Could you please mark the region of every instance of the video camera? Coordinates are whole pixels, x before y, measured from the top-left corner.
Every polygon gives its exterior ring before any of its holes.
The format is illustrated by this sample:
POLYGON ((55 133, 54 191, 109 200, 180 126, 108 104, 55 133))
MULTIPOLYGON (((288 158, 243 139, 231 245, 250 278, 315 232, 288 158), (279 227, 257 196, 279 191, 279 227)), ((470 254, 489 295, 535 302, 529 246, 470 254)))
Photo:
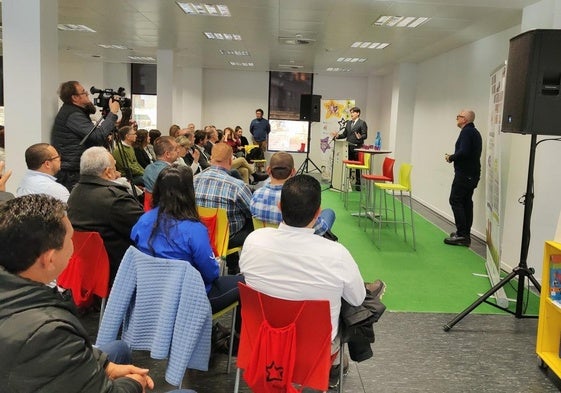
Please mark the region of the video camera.
POLYGON ((106 111, 110 111, 109 110, 110 99, 113 98, 114 100, 119 102, 121 108, 131 107, 132 103, 130 98, 125 98, 125 88, 121 87, 116 91, 112 89, 98 89, 93 86, 90 89, 90 93, 93 95, 98 94, 98 96, 94 98, 94 105, 99 107, 106 111))

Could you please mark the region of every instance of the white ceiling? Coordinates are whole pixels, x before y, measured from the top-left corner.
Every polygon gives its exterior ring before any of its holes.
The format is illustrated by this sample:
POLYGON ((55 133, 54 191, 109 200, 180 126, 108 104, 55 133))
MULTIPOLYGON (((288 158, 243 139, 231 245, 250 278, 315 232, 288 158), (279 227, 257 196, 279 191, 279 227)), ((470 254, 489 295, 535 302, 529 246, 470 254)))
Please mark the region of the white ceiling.
POLYGON ((351 68, 345 75, 361 75, 384 74, 399 62, 418 62, 521 23, 522 8, 539 0, 401 0, 397 1, 355 0, 206 0, 210 4, 224 4, 229 7, 232 17, 192 16, 185 14, 173 0, 58 0, 60 24, 85 24, 97 32, 93 33, 58 31, 61 59, 87 58, 97 62, 130 63, 128 56, 150 56, 156 58, 158 49, 174 50, 176 66, 221 69, 246 69, 229 65, 229 61, 254 62, 253 71, 292 70, 278 65, 304 66, 300 70, 304 72, 326 73, 328 67, 351 68), (425 16, 433 19, 416 29, 379 27, 372 24, 381 15, 425 16), (242 36, 242 41, 212 41, 204 38, 203 31, 234 33, 242 36), (354 41, 389 42, 390 46, 383 50, 350 48, 354 41), (280 43, 279 37, 294 37, 298 35, 317 41, 297 46, 280 43), (219 50, 247 50, 251 56, 232 56, 219 54, 219 50), (338 63, 338 57, 362 57, 368 59, 363 63, 338 63), (103 49, 97 44, 117 44, 126 46, 131 50, 103 49))

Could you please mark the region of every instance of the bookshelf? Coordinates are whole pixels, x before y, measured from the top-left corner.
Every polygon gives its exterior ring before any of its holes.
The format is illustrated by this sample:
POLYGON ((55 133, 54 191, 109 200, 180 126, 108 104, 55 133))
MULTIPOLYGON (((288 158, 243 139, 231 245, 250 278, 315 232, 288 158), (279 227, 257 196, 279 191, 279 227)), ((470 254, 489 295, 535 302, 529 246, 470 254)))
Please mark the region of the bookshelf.
POLYGON ((561 359, 560 355, 561 343, 561 302, 556 302, 551 299, 551 287, 552 259, 554 262, 559 258, 561 261, 561 244, 553 241, 545 241, 544 251, 542 277, 542 286, 541 290, 538 329, 537 336, 536 352, 538 356, 538 363, 541 368, 548 368, 561 378, 561 359))

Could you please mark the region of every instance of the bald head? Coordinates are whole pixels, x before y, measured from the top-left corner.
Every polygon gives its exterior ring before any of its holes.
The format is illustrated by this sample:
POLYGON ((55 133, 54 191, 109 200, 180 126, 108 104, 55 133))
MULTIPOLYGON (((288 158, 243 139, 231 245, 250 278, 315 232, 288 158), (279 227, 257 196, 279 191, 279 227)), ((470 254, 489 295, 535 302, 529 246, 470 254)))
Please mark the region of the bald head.
POLYGON ((225 143, 221 142, 214 145, 212 149, 211 160, 211 164, 229 169, 230 169, 232 163, 233 151, 231 147, 225 143))

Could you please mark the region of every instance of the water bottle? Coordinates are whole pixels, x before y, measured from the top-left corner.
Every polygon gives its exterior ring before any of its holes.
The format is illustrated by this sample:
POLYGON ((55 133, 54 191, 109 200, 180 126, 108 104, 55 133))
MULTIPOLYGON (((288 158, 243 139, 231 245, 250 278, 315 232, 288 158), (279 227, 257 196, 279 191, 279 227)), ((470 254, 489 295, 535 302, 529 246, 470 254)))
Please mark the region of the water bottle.
POLYGON ((374 149, 377 150, 381 150, 381 145, 382 141, 381 140, 381 136, 380 131, 377 131, 376 133, 374 149))

